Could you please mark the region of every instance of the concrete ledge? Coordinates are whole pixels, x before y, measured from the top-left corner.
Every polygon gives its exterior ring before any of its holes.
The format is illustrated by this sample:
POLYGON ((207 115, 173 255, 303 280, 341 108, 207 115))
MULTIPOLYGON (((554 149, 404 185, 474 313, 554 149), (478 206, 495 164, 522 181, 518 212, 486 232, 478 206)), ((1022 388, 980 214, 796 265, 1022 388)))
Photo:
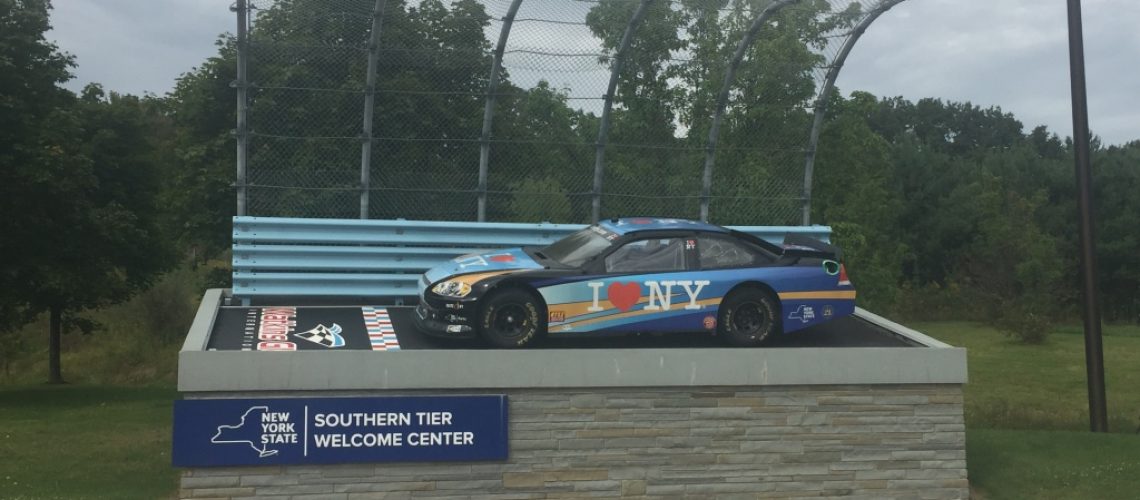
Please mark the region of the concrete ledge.
POLYGON ((213 328, 225 289, 209 289, 205 293, 191 325, 181 350, 183 353, 205 350, 209 340, 209 336, 213 328))
POLYGON ((180 354, 178 387, 181 392, 220 391, 281 391, 298 390, 534 388, 736 386, 871 384, 960 384, 966 382, 966 354, 963 348, 813 348, 749 349, 713 348, 709 349, 577 349, 508 351, 504 350, 428 350, 379 353, 366 351, 300 352, 185 351, 180 354))
POLYGON ((183 393, 204 392, 347 390, 482 389, 620 387, 703 387, 874 384, 961 384, 967 381, 965 349, 955 348, 861 309, 856 316, 921 347, 715 348, 569 349, 503 350, 480 349, 406 350, 390 352, 354 351, 321 352, 315 351, 278 352, 216 351, 204 350, 224 291, 215 289, 206 294, 179 357, 178 389, 183 393))
POLYGON ((873 324, 898 336, 922 346, 938 348, 950 348, 954 347, 950 345, 914 330, 863 309, 857 307, 855 313, 856 317, 873 324))

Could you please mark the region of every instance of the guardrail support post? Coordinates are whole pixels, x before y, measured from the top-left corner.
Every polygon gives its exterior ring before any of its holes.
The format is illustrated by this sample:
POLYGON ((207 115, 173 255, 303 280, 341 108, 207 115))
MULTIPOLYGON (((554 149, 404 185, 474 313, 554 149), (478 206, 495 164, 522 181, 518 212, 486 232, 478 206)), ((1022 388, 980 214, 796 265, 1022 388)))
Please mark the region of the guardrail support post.
POLYGON ((516 14, 523 0, 513 0, 504 18, 499 37, 494 51, 486 98, 482 128, 477 192, 478 190, 477 221, 486 222, 486 213, 488 182, 489 156, 491 146, 490 142, 496 94, 503 55, 516 14))
POLYGON ((771 16, 784 7, 800 0, 776 0, 766 6, 755 18, 739 44, 726 70, 722 87, 717 99, 716 106, 708 137, 702 180, 702 192, 700 202, 700 220, 707 222, 709 217, 709 207, 711 199, 711 186, 716 147, 719 135, 720 126, 735 76, 743 57, 764 24, 771 16))
POLYGON ((360 184, 361 188, 360 199, 360 219, 369 219, 370 184, 373 137, 373 120, 375 104, 375 89, 377 76, 378 54, 382 24, 382 19, 385 7, 385 0, 376 0, 374 7, 368 50, 368 59, 366 73, 366 86, 364 96, 362 135, 361 168, 360 184))
POLYGON ((235 134, 236 144, 236 215, 241 216, 246 215, 247 209, 247 187, 248 113, 248 77, 247 68, 249 44, 249 8, 247 0, 236 0, 235 8, 237 16, 237 79, 235 83, 237 93, 236 126, 235 134))
POLYGON ((604 100, 604 105, 597 138, 595 145, 596 149, 593 185, 592 208, 592 222, 596 223, 600 219, 601 205, 601 197, 604 174, 605 150, 610 125, 612 106, 620 73, 623 67, 625 53, 629 47, 637 27, 645 15, 648 6, 654 0, 641 0, 625 29, 619 46, 614 55, 610 78, 604 100))
POLYGON ((814 165, 820 135, 826 112, 829 97, 834 88, 834 84, 851 50, 872 23, 885 12, 905 0, 882 0, 852 31, 829 68, 822 88, 815 102, 813 122, 805 155, 804 181, 802 195, 803 204, 802 209, 802 225, 810 225, 811 215, 812 184, 814 165))

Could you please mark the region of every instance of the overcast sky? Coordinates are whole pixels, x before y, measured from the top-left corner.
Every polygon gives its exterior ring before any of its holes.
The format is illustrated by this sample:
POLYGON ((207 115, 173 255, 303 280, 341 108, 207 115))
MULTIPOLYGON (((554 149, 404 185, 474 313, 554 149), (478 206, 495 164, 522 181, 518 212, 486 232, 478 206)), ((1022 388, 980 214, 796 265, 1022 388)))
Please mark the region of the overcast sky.
MULTIPOLYGON (((900 95, 912 100, 929 97, 971 102, 984 106, 996 105, 1016 115, 1028 129, 1042 123, 1061 136, 1071 135, 1071 120, 1065 0, 907 0, 880 17, 855 48, 837 82, 843 93, 862 89, 880 96, 900 95)), ((129 93, 167 93, 180 75, 216 52, 214 42, 220 33, 234 31, 234 15, 228 10, 233 0, 54 0, 53 29, 47 36, 77 58, 76 79, 67 85, 77 90, 89 82, 101 82, 107 89, 129 93)), ((1083 0, 1084 22, 1091 127, 1106 143, 1115 144, 1140 139, 1140 0, 1083 0)))

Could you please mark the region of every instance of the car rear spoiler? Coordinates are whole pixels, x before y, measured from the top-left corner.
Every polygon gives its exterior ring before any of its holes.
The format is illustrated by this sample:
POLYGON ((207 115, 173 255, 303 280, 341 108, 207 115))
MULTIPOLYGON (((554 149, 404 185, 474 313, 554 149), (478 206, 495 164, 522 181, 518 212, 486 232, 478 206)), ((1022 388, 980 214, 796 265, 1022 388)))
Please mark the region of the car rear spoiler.
POLYGON ((737 237, 751 242, 778 256, 815 258, 837 260, 842 259, 842 249, 809 236, 793 233, 787 233, 782 245, 775 244, 750 234, 730 229, 730 233, 737 237))
POLYGON ((787 256, 818 258, 838 260, 842 259, 842 250, 838 247, 806 235, 787 233, 785 237, 782 250, 782 255, 787 256))

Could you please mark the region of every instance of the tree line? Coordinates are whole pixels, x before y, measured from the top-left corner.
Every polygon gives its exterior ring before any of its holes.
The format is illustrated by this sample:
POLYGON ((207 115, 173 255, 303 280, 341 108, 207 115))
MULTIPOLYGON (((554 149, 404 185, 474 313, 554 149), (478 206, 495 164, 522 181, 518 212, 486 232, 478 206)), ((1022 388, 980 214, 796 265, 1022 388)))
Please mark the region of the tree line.
MULTIPOLYGON (((44 314, 49 315, 53 379, 59 380, 58 347, 62 331, 93 329, 82 312, 123 300, 146 287, 164 270, 227 250, 234 205, 235 42, 220 37, 217 53, 182 75, 167 95, 127 96, 92 83, 77 94, 66 89, 75 61, 43 37, 49 26, 49 0, 0 0, 0 211, 0 257, 0 335, 44 314)), ((1011 113, 966 103, 833 93, 816 163, 812 221, 833 226, 864 307, 913 317, 982 319, 1032 340, 1054 322, 1077 316, 1077 236, 1072 143, 1039 126, 1028 130, 1011 113)), ((473 211, 478 132, 488 74, 487 14, 477 1, 388 2, 382 64, 376 115, 378 141, 373 184, 393 189, 373 209, 374 217, 443 218, 473 211), (410 213, 404 208, 414 201, 436 212, 410 213), (436 61, 422 56, 428 49, 453 55, 436 61), (453 142, 409 140, 424 137, 464 139, 453 142)), ((695 217, 694 189, 720 74, 755 1, 705 0, 655 5, 632 49, 615 98, 612 142, 654 147, 613 147, 607 155, 607 191, 648 195, 614 200, 611 211, 695 217), (692 56, 678 64, 678 49, 692 56)), ((855 17, 851 11, 829 12, 827 2, 806 2, 806 7, 787 11, 759 38, 741 65, 739 88, 727 110, 713 193, 730 201, 715 206, 711 221, 724 224, 786 224, 794 221, 764 219, 756 208, 773 178, 802 168, 802 154, 795 147, 810 123, 818 45, 826 31, 855 17)), ((568 93, 545 82, 523 89, 503 70, 494 126, 493 163, 516 167, 490 179, 493 220, 575 222, 589 217, 588 189, 599 118, 572 105, 568 93)), ((284 136, 355 137, 360 123, 329 118, 355 104, 351 92, 295 93, 295 88, 361 89, 365 60, 307 57, 305 67, 265 49, 250 119, 262 126, 251 140, 251 167, 263 166, 253 183, 271 186, 275 176, 359 173, 359 140, 282 141, 284 136)), ((1140 196, 1140 141, 1108 146, 1092 141, 1103 313, 1109 321, 1140 322, 1140 196)), ((352 23, 305 21, 305 9, 320 10, 320 1, 291 0, 260 14, 253 38, 301 46, 368 36, 352 23)), ((599 2, 585 22, 609 51, 616 46, 634 3, 613 0, 599 2)), ((284 214, 302 216, 340 195, 333 191, 297 191, 252 187, 262 196, 283 199, 284 214)))

